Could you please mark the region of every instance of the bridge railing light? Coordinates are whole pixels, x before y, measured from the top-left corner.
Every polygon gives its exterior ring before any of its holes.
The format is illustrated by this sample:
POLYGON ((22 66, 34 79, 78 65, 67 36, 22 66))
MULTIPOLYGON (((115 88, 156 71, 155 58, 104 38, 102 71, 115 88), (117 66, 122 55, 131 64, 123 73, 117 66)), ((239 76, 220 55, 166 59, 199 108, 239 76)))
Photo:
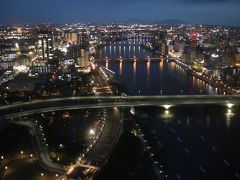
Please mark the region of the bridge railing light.
POLYGON ((170 105, 164 105, 162 106, 166 109, 164 110, 167 110, 172 106, 170 105))
POLYGON ((227 103, 227 106, 230 110, 232 108, 234 104, 230 103, 227 103))

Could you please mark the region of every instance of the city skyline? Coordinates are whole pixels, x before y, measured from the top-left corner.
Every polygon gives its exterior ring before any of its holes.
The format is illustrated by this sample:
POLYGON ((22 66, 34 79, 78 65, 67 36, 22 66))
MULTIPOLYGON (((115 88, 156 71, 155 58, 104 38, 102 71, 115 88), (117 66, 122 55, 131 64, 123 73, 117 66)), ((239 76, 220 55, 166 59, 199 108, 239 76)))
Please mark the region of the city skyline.
POLYGON ((239 14, 240 0, 94 0, 90 1, 72 0, 22 0, 2 0, 0 16, 0 180, 7 180, 45 180, 184 180, 240 180, 240 145, 238 141, 240 134, 240 26, 239 14))
POLYGON ((223 0, 218 1, 214 0, 209 1, 183 0, 179 1, 175 0, 166 1, 168 0, 152 0, 148 1, 140 0, 124 1, 96 0, 92 0, 91 3, 73 0, 69 1, 63 0, 53 0, 50 4, 47 0, 39 1, 35 1, 25 0, 24 2, 15 0, 7 1, 5 0, 1 3, 2 9, 0 13, 0 23, 3 24, 37 23, 75 23, 77 22, 90 23, 156 23, 169 22, 169 20, 181 23, 204 24, 213 24, 239 26, 240 22, 238 18, 240 14, 239 10, 240 2, 237 0, 233 0, 229 1, 223 0))

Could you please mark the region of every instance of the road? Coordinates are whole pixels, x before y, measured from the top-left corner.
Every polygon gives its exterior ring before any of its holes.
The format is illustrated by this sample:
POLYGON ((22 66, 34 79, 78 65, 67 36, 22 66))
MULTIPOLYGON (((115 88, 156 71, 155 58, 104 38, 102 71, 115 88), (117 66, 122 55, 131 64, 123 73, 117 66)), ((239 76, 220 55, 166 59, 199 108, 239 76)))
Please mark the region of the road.
POLYGON ((16 108, 20 108, 26 106, 40 105, 43 104, 51 105, 51 103, 56 103, 57 105, 60 101, 62 103, 64 102, 69 103, 67 102, 74 103, 74 101, 89 101, 93 100, 118 101, 123 101, 121 100, 132 102, 154 102, 159 102, 159 104, 167 104, 171 103, 175 104, 202 103, 212 103, 221 103, 221 104, 227 101, 231 101, 237 103, 240 101, 240 95, 185 95, 163 96, 116 96, 110 95, 108 96, 104 95, 102 96, 90 96, 68 97, 60 98, 46 99, 42 99, 34 100, 30 102, 25 102, 7 105, 5 106, 0 106, 0 111, 7 109, 16 108))
POLYGON ((125 97, 119 96, 92 96, 86 97, 64 98, 59 98, 55 99, 43 100, 31 103, 25 103, 6 106, 0 108, 0 113, 6 117, 9 118, 32 114, 37 113, 49 112, 61 110, 81 109, 102 108, 122 107, 143 106, 153 106, 172 107, 170 106, 185 104, 185 105, 194 104, 221 104, 227 106, 231 104, 240 104, 240 96, 236 95, 227 95, 223 96, 217 95, 210 96, 206 95, 196 95, 194 96, 123 96, 125 97), (89 101, 82 101, 87 100, 89 101))
MULTIPOLYGON (((109 112, 107 119, 105 122, 105 126, 102 128, 101 133, 95 141, 84 155, 85 155, 81 162, 75 162, 77 163, 69 168, 74 167, 72 171, 76 177, 76 178, 81 177, 83 171, 87 170, 89 175, 93 176, 99 169, 104 163, 109 156, 111 151, 113 147, 117 142, 121 134, 122 125, 120 119, 120 111, 114 108, 113 112, 109 112)), ((69 97, 64 100, 61 98, 54 99, 36 100, 29 102, 12 104, 7 106, 0 107, 0 113, 8 119, 11 120, 11 118, 19 116, 26 116, 35 113, 57 111, 59 108, 55 106, 59 104, 66 106, 60 109, 72 109, 77 108, 73 106, 69 107, 68 105, 70 105, 74 102, 78 104, 89 104, 90 106, 84 106, 89 107, 91 106, 90 101, 95 101, 99 102, 104 101, 109 101, 103 98, 99 101, 98 95, 100 94, 113 96, 111 89, 109 85, 106 77, 98 71, 98 75, 94 77, 94 87, 99 87, 94 89, 96 95, 89 98, 85 97, 69 97), (43 107, 49 107, 46 109, 43 107)), ((66 168, 59 164, 55 163, 49 158, 47 150, 43 141, 42 142, 43 137, 41 137, 42 133, 41 127, 37 127, 39 125, 32 122, 23 121, 25 122, 18 122, 14 121, 14 123, 28 127, 30 133, 33 137, 34 145, 38 159, 43 167, 51 171, 57 172, 62 174, 67 172, 66 168)), ((85 107, 80 105, 81 107, 83 108, 85 107)), ((69 176, 72 176, 70 172, 69 176)))
POLYGON ((66 172, 66 168, 63 166, 59 164, 52 162, 52 161, 49 157, 47 150, 42 141, 41 134, 42 134, 39 130, 34 123, 27 121, 15 121, 12 123, 19 125, 26 126, 29 130, 30 134, 32 135, 34 148, 36 152, 37 156, 38 159, 42 167, 43 167, 48 170, 62 174, 66 172))
MULTIPOLYGON (((76 179, 79 177, 86 176, 92 178, 97 171, 103 166, 109 156, 112 149, 117 142, 121 134, 122 126, 120 114, 121 114, 120 110, 115 108, 110 111, 106 111, 103 107, 103 112, 104 116, 101 121, 105 123, 104 124, 98 133, 93 136, 93 141, 85 150, 78 159, 77 161, 67 173, 68 177, 76 179)), ((94 77, 93 84, 94 84, 93 91, 96 95, 92 100, 96 100, 100 103, 106 100, 97 98, 101 94, 106 96, 107 95, 112 96, 113 94, 112 90, 108 83, 108 78, 103 71, 98 71, 98 74, 94 77)), ((82 104, 81 99, 77 99, 78 103, 82 104)))
POLYGON ((94 142, 96 142, 91 145, 92 148, 88 147, 86 151, 82 154, 75 165, 78 168, 71 169, 68 173, 68 177, 73 178, 77 178, 81 172, 87 169, 87 173, 86 173, 88 177, 92 177, 105 163, 109 156, 113 147, 118 141, 121 134, 122 126, 122 124, 120 120, 120 113, 121 113, 119 109, 114 108, 113 112, 109 114, 106 118, 105 125, 103 129, 100 134, 94 136, 94 142))

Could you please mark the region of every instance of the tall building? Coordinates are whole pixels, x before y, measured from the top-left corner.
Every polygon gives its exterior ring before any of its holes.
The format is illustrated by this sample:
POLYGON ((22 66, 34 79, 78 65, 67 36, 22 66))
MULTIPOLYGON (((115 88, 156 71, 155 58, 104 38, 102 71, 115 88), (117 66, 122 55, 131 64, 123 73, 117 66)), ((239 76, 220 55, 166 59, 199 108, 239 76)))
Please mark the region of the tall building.
POLYGON ((192 49, 196 49, 197 47, 197 41, 198 33, 196 32, 192 32, 191 37, 191 47, 192 49))
POLYGON ((80 48, 80 57, 77 58, 77 62, 80 67, 85 67, 89 66, 90 62, 89 61, 89 40, 87 34, 78 34, 78 36, 77 43, 80 48))
POLYGON ((89 55, 89 40, 87 34, 77 34, 77 40, 76 44, 72 44, 69 48, 68 57, 74 59, 78 67, 84 68, 85 67, 89 66, 90 62, 89 55))
POLYGON ((84 48, 86 49, 80 47, 80 45, 73 45, 69 47, 68 56, 69 58, 74 59, 76 60, 76 64, 80 67, 86 67, 90 64, 89 57, 89 52, 88 48, 84 48))
POLYGON ((89 58, 89 51, 85 49, 80 49, 80 53, 78 57, 76 63, 77 61, 77 64, 81 67, 85 67, 89 66, 90 63, 89 58))
POLYGON ((40 59, 45 60, 51 60, 53 56, 53 34, 51 30, 39 30, 37 36, 38 36, 37 49, 37 53, 40 59))
POLYGON ((88 49, 89 47, 89 40, 87 34, 78 34, 77 39, 77 44, 80 45, 81 49, 88 49))
POLYGON ((78 40, 78 34, 74 32, 69 32, 65 33, 65 38, 67 41, 68 42, 72 44, 76 44, 78 40))

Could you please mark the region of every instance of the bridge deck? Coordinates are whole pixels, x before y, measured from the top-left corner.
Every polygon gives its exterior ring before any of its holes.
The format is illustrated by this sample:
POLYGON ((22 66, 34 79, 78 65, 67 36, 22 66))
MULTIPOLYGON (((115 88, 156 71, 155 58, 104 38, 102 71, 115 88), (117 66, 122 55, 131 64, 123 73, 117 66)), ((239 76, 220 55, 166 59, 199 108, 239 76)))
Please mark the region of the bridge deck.
POLYGON ((240 104, 240 95, 211 95, 213 96, 205 95, 196 95, 186 96, 182 95, 180 96, 91 96, 79 97, 71 98, 73 97, 39 100, 35 100, 31 103, 27 102, 27 103, 14 104, 0 107, 0 114, 10 118, 10 117, 26 115, 36 113, 54 111, 68 109, 82 109, 93 108, 116 107, 120 107, 143 106, 161 106, 168 105, 193 104, 222 104, 226 105, 230 103, 235 104, 240 104), (99 104, 98 100, 103 100, 105 101, 99 104))

